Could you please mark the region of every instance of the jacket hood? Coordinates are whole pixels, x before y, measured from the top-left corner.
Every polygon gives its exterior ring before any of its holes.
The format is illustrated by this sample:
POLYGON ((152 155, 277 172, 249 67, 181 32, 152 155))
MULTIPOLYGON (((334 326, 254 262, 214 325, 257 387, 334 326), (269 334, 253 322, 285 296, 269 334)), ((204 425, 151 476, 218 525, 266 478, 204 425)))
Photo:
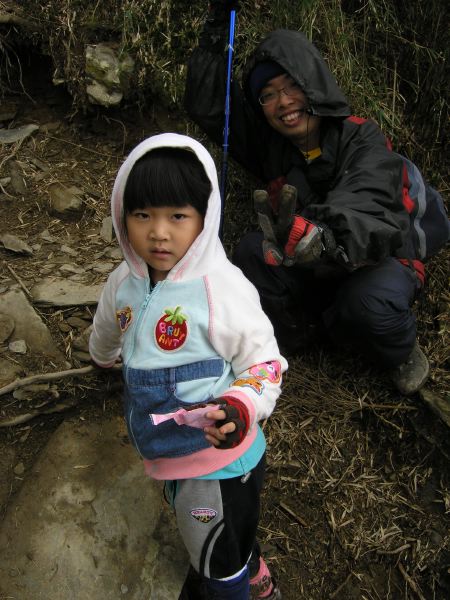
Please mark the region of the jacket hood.
POLYGON ((351 115, 351 111, 346 99, 326 63, 317 49, 301 32, 279 29, 270 33, 257 47, 246 64, 243 77, 243 85, 246 96, 251 105, 255 107, 249 84, 249 76, 254 67, 260 62, 269 60, 277 62, 286 72, 290 74, 301 87, 308 99, 312 113, 322 117, 346 117, 351 115))
POLYGON ((148 152, 157 148, 166 147, 174 147, 187 149, 193 152, 201 162, 210 181, 212 189, 209 199, 202 232, 198 236, 185 255, 172 269, 166 277, 170 280, 185 280, 204 276, 214 267, 219 267, 220 263, 226 260, 226 255, 219 237, 219 231, 221 215, 221 202, 216 169, 212 158, 208 151, 198 142, 188 136, 172 133, 166 133, 147 138, 134 148, 120 168, 115 181, 111 198, 111 212, 114 229, 124 257, 132 273, 139 278, 145 278, 149 277, 147 265, 144 260, 137 255, 130 245, 126 233, 123 206, 123 196, 128 176, 136 161, 148 152))

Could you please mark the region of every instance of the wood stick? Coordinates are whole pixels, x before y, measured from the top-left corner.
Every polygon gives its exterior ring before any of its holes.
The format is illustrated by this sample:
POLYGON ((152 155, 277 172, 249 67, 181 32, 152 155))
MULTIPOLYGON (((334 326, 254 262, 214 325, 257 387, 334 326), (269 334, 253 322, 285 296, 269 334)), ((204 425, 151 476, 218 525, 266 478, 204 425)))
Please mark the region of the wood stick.
POLYGON ((298 523, 304 527, 308 528, 309 526, 307 522, 295 513, 288 506, 282 502, 278 503, 282 509, 288 514, 295 519, 298 523))
POLYGON ((417 596, 421 600, 426 600, 426 599, 423 595, 415 582, 406 571, 403 566, 401 562, 399 562, 398 565, 400 571, 406 582, 417 596))
POLYGON ((45 415, 59 413, 63 412, 70 409, 77 405, 78 401, 76 400, 72 400, 69 402, 65 402, 59 403, 52 407, 48 408, 44 410, 34 410, 30 412, 18 415, 14 417, 4 419, 0 421, 0 427, 11 427, 17 425, 22 424, 31 420, 40 415, 45 415))
MULTIPOLYGON (((98 369, 92 365, 89 366, 57 372, 38 374, 20 379, 20 378, 1 388, 0 389, 0 396, 11 392, 19 388, 39 382, 43 382, 52 381, 68 377, 83 375, 102 369, 98 369)), ((112 370, 114 371, 121 370, 122 367, 119 363, 107 370, 112 370)))
POLYGON ((33 298, 31 293, 25 285, 21 279, 15 272, 11 266, 5 261, 4 260, 4 264, 16 280, 20 286, 29 298, 32 300, 33 298))

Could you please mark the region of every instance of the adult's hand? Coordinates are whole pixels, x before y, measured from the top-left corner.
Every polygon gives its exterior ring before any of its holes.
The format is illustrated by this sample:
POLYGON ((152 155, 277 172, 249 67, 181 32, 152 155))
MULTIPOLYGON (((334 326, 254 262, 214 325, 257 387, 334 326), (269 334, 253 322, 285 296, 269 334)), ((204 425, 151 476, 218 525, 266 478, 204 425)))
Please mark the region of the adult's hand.
POLYGON ((230 12, 233 10, 238 10, 239 6, 239 0, 210 0, 209 5, 209 10, 210 14, 209 18, 216 22, 224 20, 228 21, 230 12))
POLYGON ((295 213, 297 198, 297 191, 295 187, 285 184, 280 191, 279 208, 277 216, 273 213, 268 194, 265 190, 255 190, 254 195, 254 204, 258 217, 259 224, 264 234, 263 249, 265 263, 274 266, 282 265, 289 266, 296 264, 302 266, 311 265, 319 261, 324 250, 324 245, 322 239, 322 231, 316 224, 295 213))

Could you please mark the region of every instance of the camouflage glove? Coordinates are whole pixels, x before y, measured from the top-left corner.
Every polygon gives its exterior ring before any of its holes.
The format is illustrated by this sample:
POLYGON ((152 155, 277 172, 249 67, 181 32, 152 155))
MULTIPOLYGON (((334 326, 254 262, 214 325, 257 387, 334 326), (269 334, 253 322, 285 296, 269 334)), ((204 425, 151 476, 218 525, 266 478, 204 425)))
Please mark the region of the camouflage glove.
MULTIPOLYGON (((325 248, 323 237, 323 228, 301 216, 295 214, 297 195, 296 187, 286 184, 281 188, 278 215, 274 215, 271 206, 268 193, 264 190, 255 190, 254 195, 254 204, 258 217, 258 221, 264 235, 263 248, 264 258, 266 263, 273 266, 278 266, 282 264, 289 266, 296 264, 300 266, 309 266, 319 261, 325 248)), ((327 236, 332 236, 330 230, 327 236)))
POLYGON ((226 15, 233 10, 239 10, 239 0, 210 0, 209 4, 210 8, 210 12, 216 12, 221 14, 226 15))
POLYGON ((219 53, 224 52, 228 38, 228 27, 230 20, 230 11, 238 9, 238 0, 211 0, 209 4, 209 11, 202 31, 199 38, 199 46, 214 52, 219 53))
POLYGON ((223 420, 217 421, 215 425, 219 428, 226 424, 231 422, 235 424, 236 428, 234 432, 226 434, 226 440, 221 441, 219 446, 215 446, 219 449, 227 449, 234 448, 242 442, 248 431, 250 424, 250 418, 248 410, 244 404, 236 399, 231 397, 219 397, 213 401, 220 405, 219 408, 225 412, 226 416, 223 420))

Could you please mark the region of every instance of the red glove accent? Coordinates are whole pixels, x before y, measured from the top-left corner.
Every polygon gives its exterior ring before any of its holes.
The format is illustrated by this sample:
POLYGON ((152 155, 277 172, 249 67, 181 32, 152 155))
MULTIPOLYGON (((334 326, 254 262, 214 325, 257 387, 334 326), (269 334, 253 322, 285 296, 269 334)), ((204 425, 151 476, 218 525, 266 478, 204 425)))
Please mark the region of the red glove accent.
POLYGON ((295 254, 295 250, 297 245, 302 238, 310 234, 313 230, 318 228, 314 224, 300 216, 295 216, 294 221, 291 228, 289 232, 289 236, 286 244, 284 248, 285 254, 289 257, 293 257, 295 254))
POLYGON ((220 409, 226 413, 226 417, 222 420, 216 422, 216 427, 219 428, 227 423, 231 422, 235 424, 236 428, 234 432, 226 434, 226 440, 220 442, 218 449, 227 449, 234 448, 242 442, 248 431, 250 424, 250 418, 248 410, 244 403, 232 397, 221 397, 214 400, 220 405, 220 409))
POLYGON ((282 264, 284 258, 283 253, 278 246, 266 240, 263 240, 263 251, 264 259, 265 263, 271 266, 278 266, 282 264))

